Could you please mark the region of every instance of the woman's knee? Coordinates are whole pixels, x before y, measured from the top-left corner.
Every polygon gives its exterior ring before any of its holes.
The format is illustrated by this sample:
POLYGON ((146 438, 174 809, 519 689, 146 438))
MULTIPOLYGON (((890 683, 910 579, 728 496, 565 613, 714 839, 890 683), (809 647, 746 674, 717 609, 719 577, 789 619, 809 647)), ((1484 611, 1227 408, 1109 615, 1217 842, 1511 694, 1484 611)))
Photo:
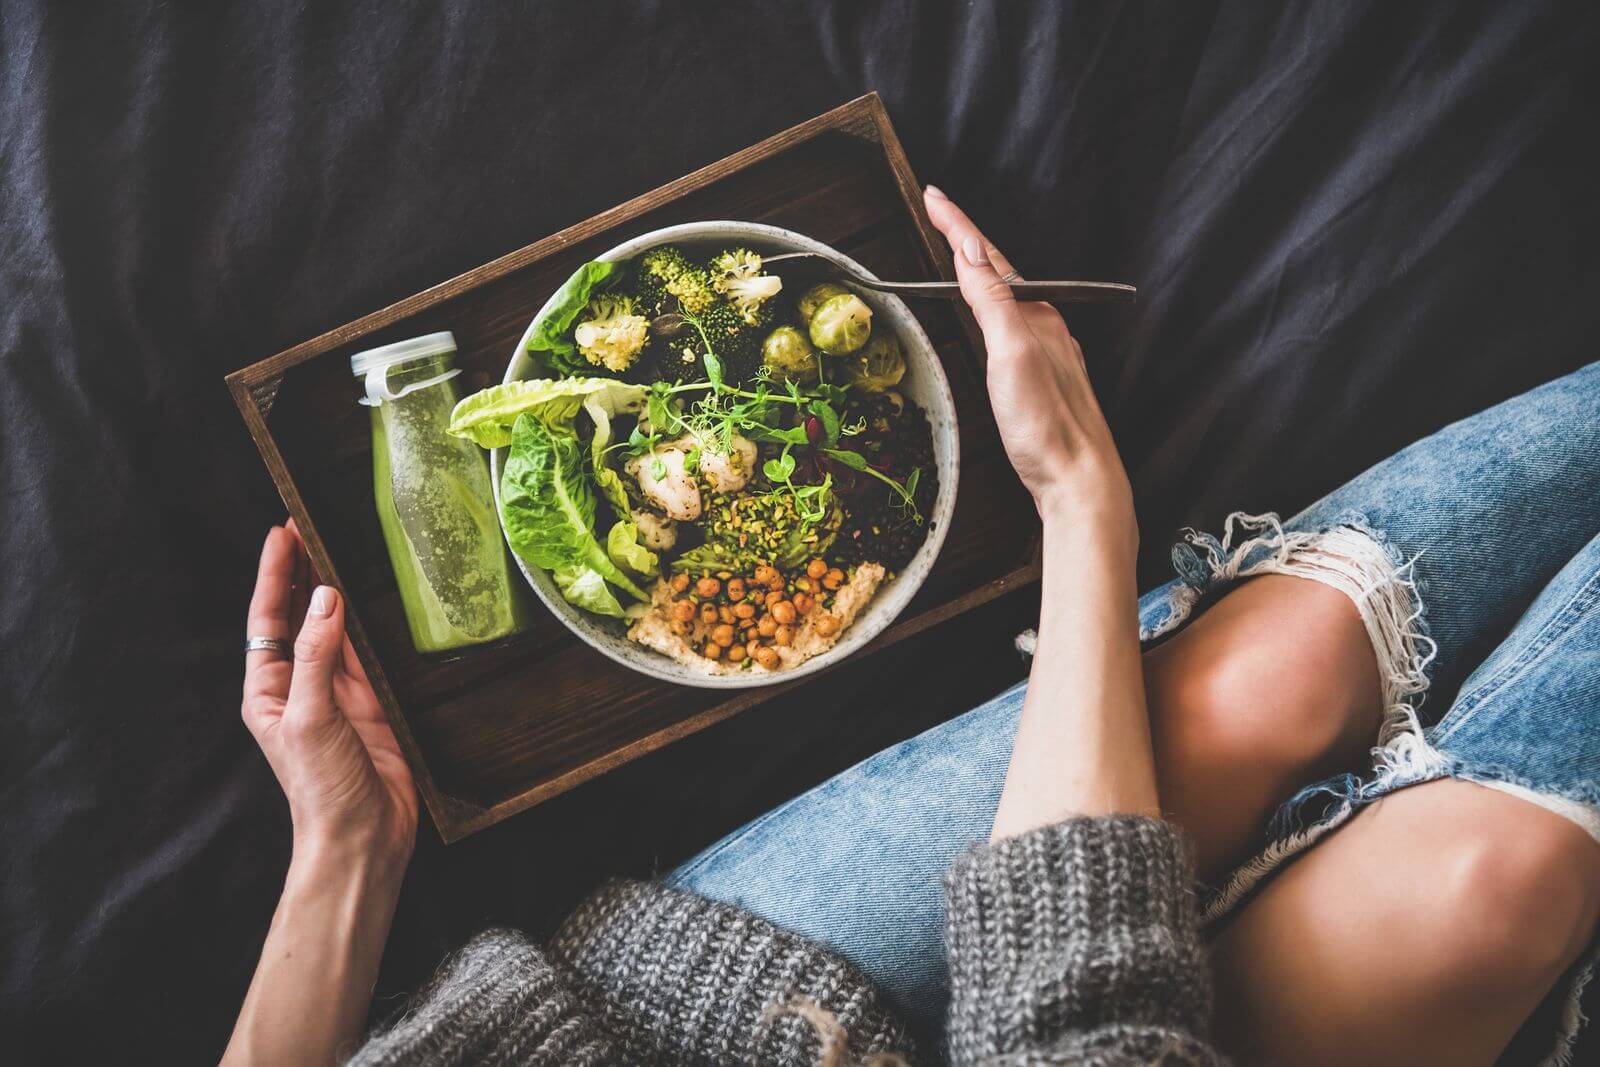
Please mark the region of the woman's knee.
POLYGON ((1374 741, 1379 720, 1379 697, 1374 658, 1356 609, 1341 593, 1305 579, 1270 575, 1250 582, 1229 594, 1180 635, 1150 653, 1145 669, 1153 722, 1160 747, 1182 749, 1200 758, 1266 773, 1297 786, 1324 772, 1334 773, 1360 757, 1374 741))
POLYGON ((1434 903, 1420 910, 1434 930, 1441 976, 1478 984, 1488 979, 1525 989, 1529 983, 1551 983, 1572 965, 1592 940, 1600 913, 1600 844, 1567 819, 1521 799, 1464 783, 1449 783, 1459 789, 1493 793, 1471 798, 1474 826, 1460 830, 1442 848, 1434 903))

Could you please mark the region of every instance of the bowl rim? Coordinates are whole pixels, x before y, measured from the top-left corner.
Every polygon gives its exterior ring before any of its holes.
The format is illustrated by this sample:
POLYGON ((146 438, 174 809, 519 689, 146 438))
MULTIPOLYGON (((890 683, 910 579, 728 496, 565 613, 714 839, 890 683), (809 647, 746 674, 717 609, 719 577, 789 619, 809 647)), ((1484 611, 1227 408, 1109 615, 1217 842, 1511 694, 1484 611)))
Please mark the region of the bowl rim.
MULTIPOLYGON (((728 675, 698 672, 663 653, 620 637, 627 646, 627 653, 599 641, 574 622, 573 614, 582 610, 567 603, 546 571, 528 565, 510 549, 502 514, 500 480, 507 447, 493 448, 490 459, 496 518, 512 559, 543 604, 563 625, 589 647, 617 663, 654 679, 696 688, 734 690, 779 685, 820 672, 860 651, 899 618, 930 572, 945 541, 953 515, 960 470, 960 434, 953 393, 940 356, 920 322, 900 298, 873 291, 871 301, 897 309, 897 330, 908 325, 912 337, 902 339, 926 356, 916 370, 931 373, 933 391, 949 429, 953 459, 948 470, 939 467, 939 492, 928 517, 931 527, 921 547, 901 574, 875 595, 836 645, 792 668, 780 671, 743 671, 728 675), (865 626, 861 616, 871 612, 882 613, 865 626), (906 572, 921 570, 913 581, 906 572)), ((620 262, 660 244, 726 238, 729 228, 756 241, 818 253, 867 278, 877 276, 846 254, 811 237, 783 227, 737 220, 702 220, 654 229, 622 242, 593 257, 595 261, 620 262)), ((513 350, 502 381, 506 383, 526 379, 527 345, 534 325, 556 297, 553 291, 532 317, 513 350)))

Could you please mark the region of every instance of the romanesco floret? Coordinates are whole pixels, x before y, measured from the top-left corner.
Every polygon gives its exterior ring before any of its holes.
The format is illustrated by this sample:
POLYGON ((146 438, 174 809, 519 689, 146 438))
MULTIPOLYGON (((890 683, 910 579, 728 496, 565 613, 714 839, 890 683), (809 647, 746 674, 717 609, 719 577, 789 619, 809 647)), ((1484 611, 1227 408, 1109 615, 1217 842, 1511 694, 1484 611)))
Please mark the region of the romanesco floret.
POLYGON ((712 288, 733 303, 748 324, 757 325, 760 307, 781 290, 782 282, 778 276, 761 274, 762 257, 746 248, 724 252, 713 260, 710 267, 712 288))
POLYGON ((574 331, 574 339, 580 352, 590 363, 618 373, 626 371, 638 358, 647 340, 649 327, 648 320, 636 312, 634 301, 626 296, 599 296, 590 301, 574 331))

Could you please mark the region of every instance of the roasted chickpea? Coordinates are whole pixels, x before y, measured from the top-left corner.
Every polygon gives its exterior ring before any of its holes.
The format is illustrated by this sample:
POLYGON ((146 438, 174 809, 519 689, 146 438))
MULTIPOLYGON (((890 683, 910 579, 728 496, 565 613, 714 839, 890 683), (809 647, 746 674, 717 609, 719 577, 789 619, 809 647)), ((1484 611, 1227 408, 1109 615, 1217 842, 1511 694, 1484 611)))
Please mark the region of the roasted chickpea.
POLYGON ((780 625, 777 630, 774 636, 775 643, 780 646, 788 647, 793 644, 795 633, 794 627, 790 625, 780 625))
POLYGON ((724 647, 713 641, 707 642, 703 648, 702 653, 706 659, 717 660, 723 655, 724 647))
POLYGON ((755 605, 764 605, 768 597, 768 592, 763 588, 752 591, 748 596, 748 600, 755 605))
POLYGON ((670 580, 670 588, 673 593, 680 594, 687 590, 689 583, 689 578, 687 574, 683 573, 678 573, 670 580))
POLYGON ((689 599, 678 599, 672 603, 670 611, 672 620, 686 623, 692 621, 696 613, 694 604, 689 599))
POLYGON ((823 577, 828 571, 828 567, 825 561, 819 558, 814 558, 808 564, 806 568, 806 573, 810 578, 819 579, 823 577))
POLYGON ((757 625, 757 631, 763 637, 772 638, 776 633, 779 625, 771 615, 766 615, 761 618, 757 625))
POLYGON ((742 600, 746 594, 746 584, 743 578, 733 578, 728 581, 726 589, 728 599, 735 602, 742 600))
POLYGON ((845 582, 845 576, 843 571, 838 568, 831 568, 822 579, 822 583, 825 588, 829 590, 837 590, 845 582))
POLYGON ((727 624, 731 624, 736 620, 731 607, 723 606, 718 609, 718 617, 721 622, 727 624))
POLYGON ((753 629, 757 622, 752 618, 746 618, 740 620, 737 625, 740 631, 747 631, 753 629))
POLYGON ((701 622, 707 625, 715 625, 719 620, 717 606, 708 602, 700 604, 699 613, 699 617, 701 622))
POLYGON ((840 630, 841 622, 838 617, 830 614, 825 613, 817 616, 813 624, 817 633, 821 636, 826 637, 832 636, 840 630))
POLYGON ((792 599, 792 602, 795 610, 798 614, 803 616, 808 614, 815 608, 815 601, 813 597, 806 593, 796 593, 792 599))
POLYGON ((726 655, 729 662, 735 663, 739 663, 745 660, 748 655, 746 648, 742 645, 734 645, 728 648, 726 655))
POLYGON ((783 589, 785 584, 782 575, 774 571, 772 577, 770 577, 766 583, 768 589, 775 592, 783 589))
POLYGON ((756 606, 750 603, 742 602, 735 605, 732 609, 733 615, 739 619, 744 620, 750 620, 754 618, 757 612, 756 606))
POLYGON ((770 605, 769 609, 773 618, 780 624, 791 624, 795 621, 797 614, 794 603, 786 600, 779 600, 777 603, 770 605))
POLYGON ((747 654, 755 658, 759 649, 763 647, 759 641, 755 639, 751 639, 744 645, 747 654))
POLYGON ((669 628, 674 635, 685 636, 689 633, 689 624, 675 619, 669 622, 669 628))
POLYGON ((753 654, 757 662, 763 667, 770 670, 776 669, 782 660, 776 650, 768 646, 762 646, 757 648, 753 654))
POLYGON ((710 637, 711 641, 724 647, 732 646, 734 639, 734 627, 725 623, 715 627, 712 631, 710 637))
POLYGON ((699 579, 695 584, 695 593, 702 598, 711 598, 717 596, 721 589, 721 581, 708 575, 699 579))
POLYGON ((770 584, 773 578, 778 576, 776 569, 767 564, 763 564, 756 567, 754 574, 754 580, 757 584, 766 585, 770 584))

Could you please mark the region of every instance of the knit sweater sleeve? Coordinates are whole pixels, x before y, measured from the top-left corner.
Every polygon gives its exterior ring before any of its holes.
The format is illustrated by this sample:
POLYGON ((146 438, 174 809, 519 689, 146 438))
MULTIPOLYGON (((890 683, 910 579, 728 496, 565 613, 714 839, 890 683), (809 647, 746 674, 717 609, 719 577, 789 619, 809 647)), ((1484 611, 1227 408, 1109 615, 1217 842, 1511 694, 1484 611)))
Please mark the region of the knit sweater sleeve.
POLYGON ((1192 890, 1193 870, 1186 840, 1172 824, 1135 815, 1076 819, 971 850, 958 859, 947 876, 948 922, 947 938, 952 990, 949 1024, 950 1053, 954 1063, 1009 1067, 1022 1064, 1209 1065, 1222 1062, 1207 1040, 1211 993, 1192 890))
POLYGON ((582 903, 543 950, 514 931, 496 930, 480 935, 442 966, 430 986, 413 998, 410 1010, 370 1038, 349 1062, 360 1067, 587 1067, 598 1064, 686 1065, 756 1063, 778 1067, 807 1067, 818 1062, 832 1042, 862 1061, 879 1052, 913 1053, 911 1038, 864 976, 828 950, 740 909, 670 889, 659 883, 616 881, 603 886, 582 903))
POLYGON ((479 935, 443 963, 428 987, 414 998, 410 1010, 369 1038, 347 1063, 356 1067, 401 1067, 407 1065, 525 1064, 529 1067, 586 1067, 615 1061, 610 1044, 589 1007, 577 998, 544 954, 516 931, 493 929, 479 935))

